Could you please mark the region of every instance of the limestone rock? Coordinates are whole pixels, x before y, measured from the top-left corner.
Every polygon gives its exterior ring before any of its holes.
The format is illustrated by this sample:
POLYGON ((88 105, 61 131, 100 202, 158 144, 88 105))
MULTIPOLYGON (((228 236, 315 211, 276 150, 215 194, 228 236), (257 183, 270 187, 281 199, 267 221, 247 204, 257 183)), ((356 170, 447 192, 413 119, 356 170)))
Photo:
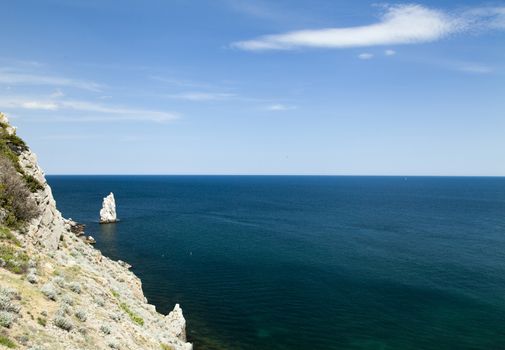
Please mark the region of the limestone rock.
POLYGON ((117 222, 117 218, 115 201, 113 193, 111 192, 108 196, 103 199, 102 209, 100 211, 100 223, 104 224, 107 223, 112 223, 117 222))
POLYGON ((174 308, 165 318, 168 325, 168 329, 170 333, 171 333, 175 336, 182 341, 186 342, 186 322, 179 304, 176 304, 174 308))

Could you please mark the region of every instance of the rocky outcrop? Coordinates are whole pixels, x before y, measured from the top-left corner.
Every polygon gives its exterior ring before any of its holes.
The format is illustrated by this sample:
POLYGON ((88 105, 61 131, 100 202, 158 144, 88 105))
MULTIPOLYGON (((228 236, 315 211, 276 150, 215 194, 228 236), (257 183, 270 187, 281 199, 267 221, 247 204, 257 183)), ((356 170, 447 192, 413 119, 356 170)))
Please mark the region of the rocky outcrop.
POLYGON ((186 342, 186 322, 179 304, 176 304, 174 308, 165 318, 169 331, 179 339, 186 342))
POLYGON ((103 198, 102 208, 100 211, 100 223, 104 224, 118 222, 117 218, 115 200, 113 193, 111 192, 107 197, 103 198))
MULTIPOLYGON (((178 303, 167 316, 157 313, 155 307, 149 304, 143 293, 141 281, 130 271, 127 263, 113 261, 85 242, 86 238, 84 227, 71 220, 64 219, 58 210, 50 188, 38 163, 35 154, 26 148, 19 156, 19 163, 23 171, 34 178, 43 186, 33 194, 41 214, 30 222, 27 228, 12 232, 21 257, 28 256, 30 261, 26 262, 27 270, 21 276, 0 266, 0 295, 16 295, 16 300, 21 300, 9 326, 2 331, 20 349, 61 350, 68 349, 127 349, 134 350, 155 349, 192 350, 192 344, 186 342, 186 322, 178 303)), ((7 119, 0 113, 0 123, 7 124, 7 119)), ((7 130, 16 130, 9 125, 7 130)))

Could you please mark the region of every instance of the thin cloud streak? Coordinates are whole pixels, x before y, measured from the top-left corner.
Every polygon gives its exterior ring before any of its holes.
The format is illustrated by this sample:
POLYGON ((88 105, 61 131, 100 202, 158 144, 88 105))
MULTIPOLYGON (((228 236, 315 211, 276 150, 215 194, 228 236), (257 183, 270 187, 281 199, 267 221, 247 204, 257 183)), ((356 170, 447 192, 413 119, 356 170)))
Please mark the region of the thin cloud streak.
POLYGON ((210 101, 218 101, 227 100, 232 98, 236 96, 235 94, 227 93, 222 93, 200 92, 186 92, 182 93, 166 95, 167 98, 174 99, 191 101, 195 102, 210 101))
POLYGON ((23 85, 43 85, 64 87, 63 86, 76 88, 95 92, 99 92, 102 90, 102 86, 93 82, 80 80, 48 75, 44 75, 25 73, 17 72, 10 69, 2 68, 4 69, 0 69, 0 84, 23 85))
POLYGON ((286 105, 282 104, 274 104, 266 107, 267 110, 270 111, 278 112, 279 111, 285 111, 297 109, 297 107, 295 106, 286 105))
POLYGON ((362 60, 369 60, 373 58, 374 56, 373 54, 369 53, 362 53, 358 55, 358 58, 362 60))
MULTIPOLYGON (((21 110, 27 110, 50 111, 55 112, 62 111, 66 113, 71 112, 80 112, 93 113, 94 116, 76 117, 74 121, 97 121, 118 120, 128 120, 149 121, 162 123, 172 121, 180 118, 179 114, 170 112, 131 108, 122 106, 110 106, 87 101, 71 100, 57 100, 59 101, 30 99, 19 97, 4 97, 0 99, 0 108, 16 111, 21 110)), ((61 118, 56 114, 51 120, 55 119, 67 121, 72 118, 61 118)))

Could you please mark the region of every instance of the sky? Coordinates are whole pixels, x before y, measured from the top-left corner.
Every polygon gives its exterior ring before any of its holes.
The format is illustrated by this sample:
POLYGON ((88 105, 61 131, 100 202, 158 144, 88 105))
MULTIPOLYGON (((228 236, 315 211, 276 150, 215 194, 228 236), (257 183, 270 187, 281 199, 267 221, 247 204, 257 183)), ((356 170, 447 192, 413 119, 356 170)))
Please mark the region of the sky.
POLYGON ((505 176, 505 2, 453 1, 394 2, 319 0, 17 0, 0 0, 0 107, 35 152, 47 174, 225 174, 424 175, 505 176))

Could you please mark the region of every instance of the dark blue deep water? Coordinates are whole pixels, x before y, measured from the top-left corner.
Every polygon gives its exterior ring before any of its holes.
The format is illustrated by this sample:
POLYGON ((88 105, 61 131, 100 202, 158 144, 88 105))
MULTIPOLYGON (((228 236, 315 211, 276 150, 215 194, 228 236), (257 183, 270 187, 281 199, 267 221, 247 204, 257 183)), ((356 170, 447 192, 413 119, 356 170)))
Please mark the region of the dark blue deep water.
POLYGON ((188 336, 197 349, 270 350, 387 349, 505 349, 505 178, 371 177, 127 176, 48 176, 57 202, 63 214, 87 225, 87 233, 97 237, 97 246, 105 255, 130 262, 141 279, 147 298, 166 314, 176 302, 181 304, 188 322, 188 336), (115 194, 121 223, 100 226, 97 222, 102 198, 112 190, 115 194))

